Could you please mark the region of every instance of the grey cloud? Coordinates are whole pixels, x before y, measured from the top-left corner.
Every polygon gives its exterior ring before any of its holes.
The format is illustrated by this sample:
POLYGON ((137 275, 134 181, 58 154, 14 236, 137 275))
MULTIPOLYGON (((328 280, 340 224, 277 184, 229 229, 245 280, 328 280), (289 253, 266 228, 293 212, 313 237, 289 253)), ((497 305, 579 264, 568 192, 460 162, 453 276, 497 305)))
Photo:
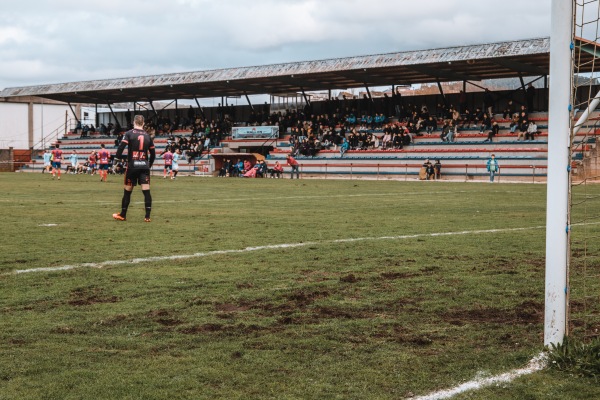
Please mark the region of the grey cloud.
POLYGON ((379 53, 544 36, 550 33, 550 2, 543 0, 493 2, 477 0, 422 0, 417 2, 401 0, 233 0, 152 0, 106 0, 100 1, 56 0, 52 2, 7 2, 0 17, 0 87, 176 72, 379 53))

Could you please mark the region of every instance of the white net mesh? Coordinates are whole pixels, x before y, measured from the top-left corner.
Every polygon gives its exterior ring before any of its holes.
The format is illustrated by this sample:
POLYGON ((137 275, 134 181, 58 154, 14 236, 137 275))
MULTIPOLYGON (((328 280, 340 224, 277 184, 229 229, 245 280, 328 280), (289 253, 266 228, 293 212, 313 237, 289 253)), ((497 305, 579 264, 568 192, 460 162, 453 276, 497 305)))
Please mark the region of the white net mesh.
POLYGON ((571 134, 571 165, 572 169, 570 198, 571 203, 570 216, 571 222, 569 276, 569 334, 585 340, 600 335, 600 187, 599 183, 600 167, 598 160, 597 134, 600 130, 600 114, 595 110, 600 100, 597 65, 600 60, 600 50, 598 42, 600 38, 600 0, 574 0, 573 76, 572 99, 574 124, 571 134))

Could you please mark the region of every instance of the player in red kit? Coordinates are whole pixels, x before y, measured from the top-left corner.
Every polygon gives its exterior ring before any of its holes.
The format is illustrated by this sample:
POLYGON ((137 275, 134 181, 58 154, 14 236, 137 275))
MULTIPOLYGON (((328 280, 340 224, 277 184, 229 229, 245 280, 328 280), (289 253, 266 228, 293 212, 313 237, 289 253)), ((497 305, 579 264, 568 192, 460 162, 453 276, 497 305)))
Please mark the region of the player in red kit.
POLYGON ((168 147, 167 148, 166 152, 161 156, 164 160, 163 180, 164 178, 165 180, 167 176, 167 172, 172 178, 172 172, 173 154, 168 147))
POLYGON ((97 154, 99 169, 99 173, 101 177, 101 181, 106 182, 110 163, 110 152, 105 149, 105 145, 101 143, 101 148, 97 154))
POLYGON ((126 132, 122 140, 116 153, 116 158, 121 159, 124 151, 127 146, 127 168, 125 172, 125 181, 121 212, 113 214, 113 218, 120 221, 125 221, 132 191, 134 186, 140 184, 144 196, 145 214, 144 222, 151 222, 150 218, 152 199, 150 193, 150 170, 155 160, 155 147, 152 139, 148 133, 144 131, 144 118, 141 114, 134 117, 134 128, 126 132))
POLYGON ((60 145, 56 144, 54 149, 51 151, 52 157, 52 179, 54 179, 55 175, 58 175, 58 180, 62 179, 61 178, 61 170, 62 154, 63 154, 62 150, 59 149, 60 145))
POLYGON ((91 172, 92 177, 93 176, 97 168, 97 155, 96 151, 92 151, 89 157, 88 158, 89 168, 91 172))

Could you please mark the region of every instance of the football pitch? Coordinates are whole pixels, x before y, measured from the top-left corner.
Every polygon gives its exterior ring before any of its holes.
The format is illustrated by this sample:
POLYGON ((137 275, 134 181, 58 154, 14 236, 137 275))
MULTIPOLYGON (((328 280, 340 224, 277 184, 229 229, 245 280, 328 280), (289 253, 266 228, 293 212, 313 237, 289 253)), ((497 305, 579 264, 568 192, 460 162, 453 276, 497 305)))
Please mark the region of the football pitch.
MULTIPOLYGON (((135 188, 126 223, 113 220, 111 214, 120 211, 123 179, 111 175, 105 184, 97 176, 63 175, 61 181, 37 174, 0 174, 0 301, 0 399, 400 399, 426 395, 478 378, 492 376, 523 367, 543 350, 546 185, 537 184, 209 178, 181 177, 174 181, 155 176, 152 181, 153 221, 145 224, 141 189, 135 188)), ((459 394, 455 399, 599 399, 600 387, 593 381, 546 369, 509 382, 459 394)))

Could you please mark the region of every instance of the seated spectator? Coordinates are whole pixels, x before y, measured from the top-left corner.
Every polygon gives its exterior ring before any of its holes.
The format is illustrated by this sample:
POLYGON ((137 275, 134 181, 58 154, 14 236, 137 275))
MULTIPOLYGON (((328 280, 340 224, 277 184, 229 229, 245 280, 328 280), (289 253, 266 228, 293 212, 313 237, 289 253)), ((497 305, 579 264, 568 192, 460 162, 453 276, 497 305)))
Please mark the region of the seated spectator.
POLYGON ((514 106, 512 100, 509 100, 507 105, 506 107, 503 111, 503 119, 510 119, 515 112, 514 106))
POLYGON ((283 168, 279 161, 276 161, 274 166, 273 168, 269 170, 270 174, 270 178, 275 178, 280 179, 283 173, 283 168))
POLYGON ((261 177, 262 178, 266 177, 268 171, 268 167, 266 161, 264 160, 262 160, 258 162, 257 177, 261 177))
POLYGON ((231 166, 231 162, 229 159, 225 159, 222 166, 219 171, 218 177, 225 177, 229 176, 229 170, 231 166))
POLYGON ((403 147, 403 141, 402 134, 398 132, 399 133, 395 133, 393 138, 392 141, 392 142, 394 149, 402 149, 403 147))
POLYGON ((251 170, 253 166, 249 160, 247 159, 243 161, 243 166, 242 170, 243 174, 244 174, 251 170))
POLYGON ((234 164, 233 171, 233 176, 238 177, 242 175, 244 171, 244 163, 242 160, 238 159, 238 161, 234 164))
POLYGON ((516 112, 515 114, 513 114, 510 125, 510 131, 511 133, 515 133, 517 128, 518 128, 519 122, 519 116, 516 112))
POLYGON ((480 134, 483 134, 485 130, 488 130, 492 128, 492 124, 490 115, 488 113, 484 113, 482 122, 480 126, 480 134))
POLYGON ((344 157, 342 156, 349 150, 350 146, 349 142, 344 136, 343 141, 340 147, 340 157, 344 157))
POLYGON ((243 177, 250 178, 256 178, 260 168, 259 163, 256 164, 251 168, 243 174, 243 177))
POLYGON ((376 114, 374 121, 376 127, 382 127, 386 120, 386 117, 382 114, 376 114))
POLYGON ((519 131, 517 139, 520 140, 522 137, 525 138, 525 133, 526 133, 529 126, 529 122, 527 114, 525 111, 522 111, 519 117, 518 123, 519 129, 519 131))
POLYGON ((437 123, 436 119, 432 116, 429 116, 428 120, 425 123, 426 130, 427 134, 432 134, 436 129, 437 131, 437 123))
POLYGON ((493 137, 497 135, 499 132, 499 128, 500 130, 498 123, 495 121, 493 121, 491 130, 488 133, 488 137, 483 141, 486 142, 488 141, 493 142, 493 137))
POLYGON ((458 136, 458 126, 453 124, 455 123, 451 120, 450 119, 448 133, 445 139, 449 142, 453 142, 455 141, 455 137, 458 136))
POLYGON ((392 138, 391 133, 391 129, 388 129, 390 128, 386 126, 384 129, 384 135, 382 141, 382 148, 385 149, 386 149, 391 146, 391 142, 392 138))
POLYGON ((525 135, 525 140, 535 140, 534 134, 535 135, 539 133, 538 130, 536 123, 534 121, 530 121, 526 132, 525 135))

